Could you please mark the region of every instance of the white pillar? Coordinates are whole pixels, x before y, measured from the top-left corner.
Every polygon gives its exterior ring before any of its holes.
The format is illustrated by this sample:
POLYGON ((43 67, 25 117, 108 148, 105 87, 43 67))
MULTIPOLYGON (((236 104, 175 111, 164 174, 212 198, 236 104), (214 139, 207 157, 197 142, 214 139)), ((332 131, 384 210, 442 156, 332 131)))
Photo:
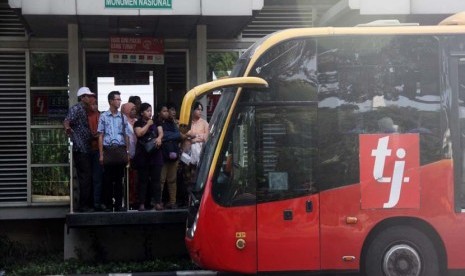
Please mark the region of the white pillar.
MULTIPOLYGON (((206 77, 207 71, 207 25, 197 25, 197 47, 196 51, 197 57, 196 61, 197 63, 196 69, 197 67, 196 73, 197 85, 207 82, 207 75, 206 77)), ((204 108, 202 115, 204 119, 206 119, 207 99, 206 95, 199 100, 202 104, 204 108)))
POLYGON ((68 24, 68 59, 69 81, 69 105, 71 106, 77 103, 77 98, 76 93, 82 83, 82 74, 81 70, 82 66, 80 41, 79 36, 79 30, 77 24, 68 24))

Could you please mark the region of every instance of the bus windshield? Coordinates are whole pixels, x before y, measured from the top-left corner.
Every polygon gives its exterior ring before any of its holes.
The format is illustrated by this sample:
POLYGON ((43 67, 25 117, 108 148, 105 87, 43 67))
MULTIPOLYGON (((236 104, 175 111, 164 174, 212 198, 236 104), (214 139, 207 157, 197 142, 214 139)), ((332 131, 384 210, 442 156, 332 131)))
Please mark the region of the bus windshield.
POLYGON ((235 90, 238 88, 226 88, 222 93, 220 100, 212 117, 209 123, 210 130, 209 137, 203 148, 202 158, 200 160, 198 167, 198 172, 196 184, 194 188, 194 192, 200 192, 203 188, 207 180, 208 173, 214 154, 221 132, 225 123, 226 118, 235 96, 235 90))
MULTIPOLYGON (((193 192, 201 192, 207 180, 209 170, 219 138, 224 126, 226 119, 235 97, 237 88, 235 87, 231 87, 222 90, 221 97, 209 123, 210 132, 209 137, 203 148, 202 157, 198 166, 197 179, 193 192)), ((247 50, 238 61, 232 71, 230 77, 237 77, 243 75, 250 59, 251 54, 259 43, 256 43, 247 50)))

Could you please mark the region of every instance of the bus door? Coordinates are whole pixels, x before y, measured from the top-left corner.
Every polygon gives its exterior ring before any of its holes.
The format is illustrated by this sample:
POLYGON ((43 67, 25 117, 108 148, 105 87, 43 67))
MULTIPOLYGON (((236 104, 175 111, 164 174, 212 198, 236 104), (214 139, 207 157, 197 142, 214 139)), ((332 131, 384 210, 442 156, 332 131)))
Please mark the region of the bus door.
POLYGON ((456 212, 464 212, 465 208, 465 155, 464 151, 465 147, 465 55, 459 55, 453 56, 449 59, 450 72, 449 79, 452 91, 451 100, 451 112, 454 114, 458 114, 458 116, 451 116, 451 130, 452 152, 455 156, 453 158, 454 162, 455 196, 455 208, 456 212))
POLYGON ((299 271, 320 269, 319 214, 319 203, 317 191, 314 186, 313 171, 314 161, 316 157, 315 129, 316 115, 316 106, 300 103, 301 105, 281 103, 283 105, 255 106, 254 111, 254 161, 257 184, 257 259, 258 271, 277 271, 290 270, 299 271))

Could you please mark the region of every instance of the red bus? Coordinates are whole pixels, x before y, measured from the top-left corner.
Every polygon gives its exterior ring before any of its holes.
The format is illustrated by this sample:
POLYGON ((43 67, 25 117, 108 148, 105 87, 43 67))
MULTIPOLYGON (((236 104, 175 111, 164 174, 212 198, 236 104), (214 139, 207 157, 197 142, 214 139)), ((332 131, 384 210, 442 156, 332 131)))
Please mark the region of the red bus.
POLYGON ((408 26, 292 29, 278 32, 263 38, 246 51, 237 62, 230 78, 201 85, 186 93, 181 110, 181 123, 188 126, 193 100, 214 90, 222 89, 221 97, 211 119, 209 139, 204 146, 191 199, 185 239, 192 259, 201 267, 215 270, 245 273, 278 272, 327 272, 358 271, 364 275, 443 275, 448 271, 465 270, 465 79, 465 35, 464 14, 458 14, 435 26, 408 26))

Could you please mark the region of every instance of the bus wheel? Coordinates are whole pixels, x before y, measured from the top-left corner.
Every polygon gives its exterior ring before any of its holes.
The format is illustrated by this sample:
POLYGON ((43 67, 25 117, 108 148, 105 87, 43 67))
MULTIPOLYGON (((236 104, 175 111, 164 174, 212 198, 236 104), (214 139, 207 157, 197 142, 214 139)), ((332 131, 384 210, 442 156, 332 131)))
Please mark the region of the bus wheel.
POLYGON ((372 239, 364 255, 361 268, 364 275, 379 275, 396 276, 400 275, 419 276, 433 276, 440 275, 440 268, 438 255, 434 245, 427 235, 413 227, 405 226, 394 226, 384 230, 372 239))

